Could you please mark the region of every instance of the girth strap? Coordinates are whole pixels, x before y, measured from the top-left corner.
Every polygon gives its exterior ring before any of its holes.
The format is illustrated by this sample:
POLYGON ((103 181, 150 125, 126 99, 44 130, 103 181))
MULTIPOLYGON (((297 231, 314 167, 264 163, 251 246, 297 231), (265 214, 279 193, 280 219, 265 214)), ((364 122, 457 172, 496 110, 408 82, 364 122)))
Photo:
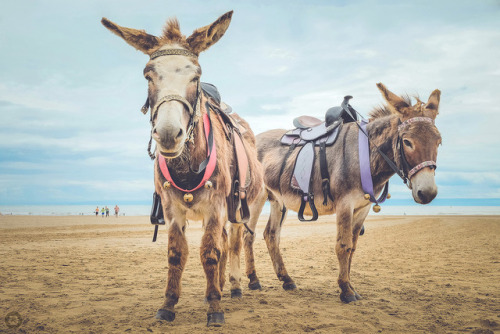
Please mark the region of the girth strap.
POLYGON ((322 139, 319 149, 320 169, 322 181, 323 201, 323 205, 326 206, 328 202, 328 197, 333 203, 334 199, 330 189, 330 177, 328 169, 328 165, 326 157, 326 148, 325 141, 322 139))

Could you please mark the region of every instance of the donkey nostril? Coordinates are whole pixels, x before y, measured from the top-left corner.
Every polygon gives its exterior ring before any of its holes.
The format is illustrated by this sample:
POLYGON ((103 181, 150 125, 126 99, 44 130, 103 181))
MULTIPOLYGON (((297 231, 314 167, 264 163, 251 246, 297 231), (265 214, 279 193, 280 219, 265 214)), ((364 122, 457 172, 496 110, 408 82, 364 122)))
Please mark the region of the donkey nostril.
POLYGON ((417 193, 418 198, 422 200, 424 200, 422 191, 420 189, 417 193))
POLYGON ((177 138, 178 138, 182 136, 183 135, 183 131, 184 130, 180 129, 178 134, 177 135, 176 139, 177 138))

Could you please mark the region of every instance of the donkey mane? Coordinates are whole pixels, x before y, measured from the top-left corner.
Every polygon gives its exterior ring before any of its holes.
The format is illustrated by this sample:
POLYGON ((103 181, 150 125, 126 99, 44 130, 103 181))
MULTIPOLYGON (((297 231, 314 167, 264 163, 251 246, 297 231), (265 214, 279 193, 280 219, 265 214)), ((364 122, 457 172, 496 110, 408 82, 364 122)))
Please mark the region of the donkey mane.
POLYGON ((184 47, 188 48, 189 46, 187 42, 186 37, 182 34, 180 29, 180 25, 177 18, 171 18, 167 20, 167 21, 163 29, 163 33, 160 39, 162 44, 173 43, 177 43, 184 47))
MULTIPOLYGON (((389 116, 393 115, 387 104, 385 104, 374 107, 372 111, 370 111, 368 115, 370 120, 372 120, 389 116)), ((412 104, 411 97, 407 94, 403 95, 401 95, 401 97, 407 104, 411 106, 412 104)), ((416 100, 419 101, 418 97, 415 97, 416 100)))

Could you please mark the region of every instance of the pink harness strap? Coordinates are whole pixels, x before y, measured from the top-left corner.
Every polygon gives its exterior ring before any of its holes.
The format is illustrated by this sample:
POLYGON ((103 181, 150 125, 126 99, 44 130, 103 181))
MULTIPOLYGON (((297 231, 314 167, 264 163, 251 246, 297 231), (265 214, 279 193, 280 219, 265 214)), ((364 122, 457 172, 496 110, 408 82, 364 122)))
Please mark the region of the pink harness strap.
MULTIPOLYGON (((188 193, 192 192, 202 187, 205 183, 212 175, 215 169, 217 157, 216 156, 216 147, 215 142, 212 148, 212 152, 209 152, 208 144, 207 144, 207 156, 210 155, 209 161, 205 169, 203 178, 199 184, 195 188, 191 189, 184 189, 175 184, 170 174, 167 164, 166 159, 160 154, 158 155, 158 159, 161 172, 167 181, 171 183, 172 186, 181 191, 188 193)), ((210 131, 210 124, 208 116, 205 112, 203 115, 203 121, 205 136, 208 143, 208 139, 210 131)))

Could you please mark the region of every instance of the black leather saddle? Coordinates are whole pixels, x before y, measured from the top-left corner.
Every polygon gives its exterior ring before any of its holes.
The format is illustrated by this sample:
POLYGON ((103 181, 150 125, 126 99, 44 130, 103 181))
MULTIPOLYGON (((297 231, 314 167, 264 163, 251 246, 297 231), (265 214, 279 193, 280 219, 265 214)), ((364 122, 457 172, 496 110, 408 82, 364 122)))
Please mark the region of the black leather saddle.
POLYGON ((287 161, 291 153, 297 147, 301 147, 296 159, 290 185, 293 189, 298 190, 301 197, 301 205, 298 214, 299 221, 315 221, 318 217, 318 213, 314 203, 314 195, 311 189, 311 184, 313 177, 313 169, 316 153, 315 147, 319 147, 320 163, 320 169, 322 181, 323 199, 323 205, 327 205, 328 197, 333 202, 333 196, 330 190, 330 180, 326 155, 326 147, 334 144, 342 127, 343 123, 357 121, 355 110, 347 103, 353 96, 345 96, 341 106, 328 109, 325 115, 324 121, 311 116, 301 116, 294 119, 293 124, 296 128, 285 133, 280 140, 281 144, 290 147, 283 161, 280 172, 280 179, 287 161), (312 212, 312 218, 308 220, 304 219, 303 213, 307 202, 312 212))

